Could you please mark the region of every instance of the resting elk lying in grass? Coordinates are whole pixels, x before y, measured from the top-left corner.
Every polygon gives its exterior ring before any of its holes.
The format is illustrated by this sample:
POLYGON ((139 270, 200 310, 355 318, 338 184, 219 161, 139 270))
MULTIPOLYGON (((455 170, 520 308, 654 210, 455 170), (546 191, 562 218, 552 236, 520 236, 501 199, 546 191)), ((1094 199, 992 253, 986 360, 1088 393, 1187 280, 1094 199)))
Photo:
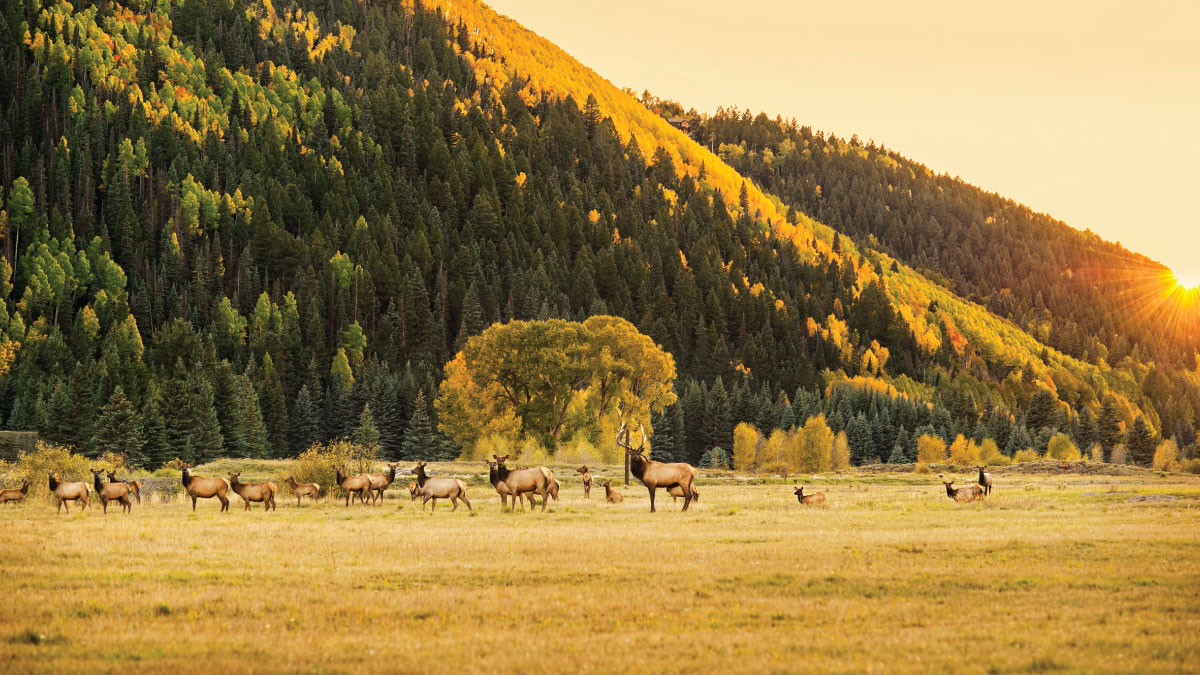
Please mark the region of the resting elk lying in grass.
POLYGON ((630 433, 627 424, 623 423, 617 433, 617 444, 630 454, 630 471, 647 487, 650 496, 651 512, 655 512, 655 490, 660 487, 669 490, 673 487, 678 487, 684 499, 683 511, 687 511, 690 504, 695 498, 694 479, 697 473, 695 468, 685 463, 662 463, 651 460, 644 456, 645 438, 644 427, 640 429, 640 443, 637 449, 632 448, 629 442, 630 433))
POLYGON ((938 475, 944 484, 947 496, 957 502, 964 503, 978 501, 982 501, 984 497, 984 489, 978 485, 971 485, 959 488, 952 487, 954 480, 947 481, 942 473, 938 475))
POLYGON ((797 498, 799 503, 806 506, 814 506, 824 504, 826 500, 825 492, 820 492, 808 495, 804 495, 804 487, 802 486, 795 489, 794 493, 797 498))
POLYGON ((499 480, 505 483, 510 495, 514 496, 524 511, 524 503, 520 497, 531 493, 543 497, 542 510, 546 509, 546 497, 550 489, 550 483, 553 479, 553 473, 546 467, 538 467, 530 469, 510 469, 505 466, 509 455, 501 456, 494 455, 493 458, 497 465, 497 476, 499 480))
POLYGON ((320 491, 320 485, 316 483, 297 483, 293 476, 289 475, 285 481, 296 496, 297 498, 297 506, 299 507, 301 502, 301 498, 305 496, 311 497, 316 503, 319 499, 320 491))
POLYGON ((989 496, 992 489, 993 482, 989 472, 985 472, 985 466, 979 464, 977 468, 979 472, 978 483, 983 489, 985 496, 989 496))
POLYGON ((250 511, 252 502, 262 502, 264 506, 264 512, 276 509, 275 495, 277 491, 276 485, 269 481, 258 483, 243 483, 240 479, 240 472, 234 472, 229 475, 230 488, 243 499, 245 510, 250 511))
POLYGON ((398 463, 388 463, 389 471, 387 474, 379 474, 371 473, 365 474, 371 482, 368 494, 371 498, 373 505, 383 500, 384 491, 391 485, 395 478, 398 463))
POLYGON ((417 466, 411 471, 417 477, 418 489, 423 498, 422 507, 423 512, 426 503, 432 500, 431 513, 436 509, 436 501, 440 498, 450 499, 454 507, 452 511, 457 511, 459 499, 465 504, 469 510, 473 510, 466 494, 466 487, 464 482, 458 479, 448 478, 429 478, 425 471, 425 462, 418 460, 417 466))
POLYGON ((62 506, 66 505, 68 513, 70 506, 67 502, 75 501, 79 502, 81 511, 86 507, 90 507, 89 500, 90 490, 85 482, 77 482, 63 483, 58 481, 57 472, 49 472, 49 488, 56 500, 57 506, 56 512, 61 513, 62 506))
POLYGON ((107 502, 116 501, 121 504, 122 512, 131 512, 131 502, 130 498, 131 490, 125 482, 113 482, 103 483, 100 476, 104 473, 104 469, 91 469, 94 476, 94 485, 97 495, 101 502, 105 515, 107 511, 107 502))
POLYGON ((345 494, 345 506, 349 507, 352 497, 356 497, 361 500, 362 504, 366 505, 367 495, 370 489, 370 480, 365 473, 349 477, 343 476, 340 467, 336 469, 336 482, 345 494))
POLYGON ((229 500, 226 496, 230 485, 224 478, 210 478, 190 475, 191 463, 181 463, 182 477, 182 483, 185 489, 187 496, 191 498, 194 512, 196 508, 196 503, 199 498, 209 499, 215 497, 221 502, 221 512, 228 512, 229 500))
POLYGON ((11 502, 19 503, 22 502, 32 482, 27 479, 22 482, 21 487, 0 490, 0 504, 11 502))
POLYGON ((141 504, 140 495, 141 482, 137 480, 118 481, 114 471, 108 471, 107 474, 108 482, 111 483, 122 482, 129 486, 131 492, 136 499, 137 503, 141 504))
POLYGON ((623 496, 617 491, 612 488, 612 480, 606 480, 603 485, 605 490, 606 500, 607 503, 623 503, 623 496))
POLYGON ((585 464, 577 470, 576 471, 582 475, 582 479, 585 496, 585 499, 590 499, 590 491, 592 483, 592 477, 589 469, 585 464))

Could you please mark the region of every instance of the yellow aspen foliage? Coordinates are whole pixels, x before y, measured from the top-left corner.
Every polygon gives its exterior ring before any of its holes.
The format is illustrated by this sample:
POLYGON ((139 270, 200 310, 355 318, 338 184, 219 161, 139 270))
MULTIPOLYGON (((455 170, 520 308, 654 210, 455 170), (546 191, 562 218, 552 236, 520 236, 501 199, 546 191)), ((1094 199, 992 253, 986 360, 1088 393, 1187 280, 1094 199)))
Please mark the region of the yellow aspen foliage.
POLYGON ((758 447, 762 440, 762 436, 753 425, 743 422, 735 427, 733 437, 733 460, 735 470, 754 471, 757 467, 757 457, 758 447))
POLYGON ((937 463, 945 463, 947 458, 945 441, 936 436, 926 434, 918 438, 917 444, 918 462, 926 464, 937 463))

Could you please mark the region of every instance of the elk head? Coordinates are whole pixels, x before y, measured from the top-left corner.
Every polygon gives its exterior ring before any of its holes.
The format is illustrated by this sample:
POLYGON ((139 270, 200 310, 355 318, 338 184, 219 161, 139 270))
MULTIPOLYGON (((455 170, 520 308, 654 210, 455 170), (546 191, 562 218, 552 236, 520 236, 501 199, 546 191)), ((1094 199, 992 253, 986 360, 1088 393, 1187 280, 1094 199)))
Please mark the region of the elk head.
POLYGON ((644 425, 639 425, 639 447, 633 448, 630 443, 630 431, 626 422, 622 422, 621 426, 617 433, 616 440, 617 445, 625 449, 632 459, 646 460, 643 454, 645 446, 645 442, 644 425))
POLYGON ((494 460, 499 468, 503 468, 506 466, 506 462, 510 455, 501 456, 493 455, 494 460))
POLYGON ((589 468, 585 465, 584 465, 579 468, 575 470, 581 474, 585 474, 589 472, 589 468))

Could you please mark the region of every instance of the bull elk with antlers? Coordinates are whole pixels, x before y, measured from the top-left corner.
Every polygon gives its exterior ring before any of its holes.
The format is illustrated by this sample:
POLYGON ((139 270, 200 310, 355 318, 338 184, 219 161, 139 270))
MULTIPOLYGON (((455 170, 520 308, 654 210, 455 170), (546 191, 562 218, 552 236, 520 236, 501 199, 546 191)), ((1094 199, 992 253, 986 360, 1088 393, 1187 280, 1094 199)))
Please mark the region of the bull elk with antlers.
POLYGON ((657 487, 669 490, 678 487, 684 499, 682 511, 686 511, 696 495, 693 482, 697 474, 696 469, 687 463, 664 463, 651 460, 644 455, 645 441, 644 427, 640 427, 639 432, 640 439, 638 448, 633 448, 629 442, 630 434, 627 423, 623 423, 617 433, 617 444, 626 450, 629 456, 631 472, 649 490, 651 512, 655 512, 655 496, 657 487))

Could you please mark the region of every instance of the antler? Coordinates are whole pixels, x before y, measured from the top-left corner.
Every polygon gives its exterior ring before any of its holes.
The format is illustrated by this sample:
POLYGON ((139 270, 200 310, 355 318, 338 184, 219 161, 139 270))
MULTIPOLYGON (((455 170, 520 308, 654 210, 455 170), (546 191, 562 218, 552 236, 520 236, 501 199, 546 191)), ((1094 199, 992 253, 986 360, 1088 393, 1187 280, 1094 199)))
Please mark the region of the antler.
POLYGON ((629 434, 627 422, 623 421, 616 434, 616 442, 619 447, 623 447, 627 451, 631 450, 628 440, 629 434), (625 440, 623 442, 622 440, 623 435, 625 440))

